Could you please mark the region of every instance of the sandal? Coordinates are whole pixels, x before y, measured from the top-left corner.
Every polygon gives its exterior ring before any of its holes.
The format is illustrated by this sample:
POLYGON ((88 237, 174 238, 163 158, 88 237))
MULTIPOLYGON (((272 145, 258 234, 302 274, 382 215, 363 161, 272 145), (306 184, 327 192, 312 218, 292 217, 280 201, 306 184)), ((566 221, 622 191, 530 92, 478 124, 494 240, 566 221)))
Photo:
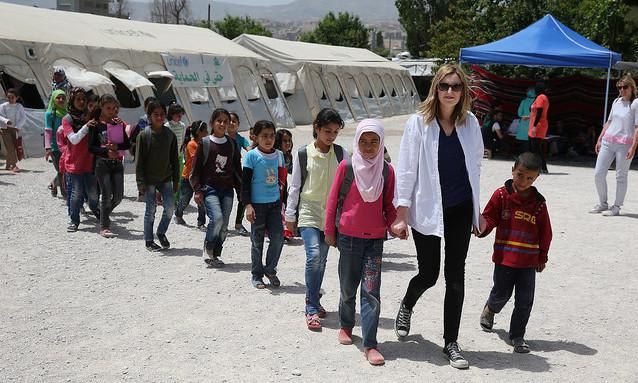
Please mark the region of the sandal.
POLYGON ((306 314, 306 320, 307 328, 312 331, 321 331, 322 327, 321 323, 317 314, 306 314))
POLYGON ((327 314, 327 313, 323 306, 320 306, 318 310, 318 314, 317 314, 319 318, 326 318, 327 314))
POLYGON ((58 192, 57 191, 57 187, 54 187, 54 185, 49 183, 48 188, 50 191, 52 197, 57 197, 58 192))

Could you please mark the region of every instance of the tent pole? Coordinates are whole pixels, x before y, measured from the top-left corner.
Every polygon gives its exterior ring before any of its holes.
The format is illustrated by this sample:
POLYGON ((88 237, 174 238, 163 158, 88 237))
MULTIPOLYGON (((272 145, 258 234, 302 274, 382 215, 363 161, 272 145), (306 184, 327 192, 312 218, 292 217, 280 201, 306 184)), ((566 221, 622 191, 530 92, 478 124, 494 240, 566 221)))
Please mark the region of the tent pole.
POLYGON ((604 117, 603 122, 602 120, 602 125, 604 125, 607 120, 608 99, 609 95, 610 71, 611 73, 611 53, 608 67, 606 83, 605 96, 604 117))

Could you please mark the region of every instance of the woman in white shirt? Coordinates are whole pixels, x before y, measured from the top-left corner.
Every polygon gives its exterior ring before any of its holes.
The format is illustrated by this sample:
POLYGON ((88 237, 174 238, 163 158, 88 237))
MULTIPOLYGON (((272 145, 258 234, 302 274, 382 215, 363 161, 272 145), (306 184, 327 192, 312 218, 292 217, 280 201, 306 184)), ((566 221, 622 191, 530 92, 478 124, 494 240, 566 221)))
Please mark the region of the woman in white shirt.
POLYGON ((445 238, 445 258, 444 271, 446 282, 444 310, 444 334, 445 346, 443 350, 454 368, 468 368, 469 364, 460 351, 457 340, 464 296, 464 268, 471 232, 479 227, 479 190, 480 166, 484 148, 480 127, 476 118, 470 111, 470 97, 466 75, 458 65, 446 64, 440 68, 434 78, 427 98, 420 106, 418 112, 409 118, 402 138, 398 163, 395 199, 397 210, 397 219, 392 226, 392 232, 397 236, 404 239, 408 237, 408 225, 412 227, 418 262, 418 273, 410 282, 395 321, 395 332, 400 339, 409 334, 412 310, 422 294, 436 283, 439 273, 441 258, 440 250, 441 238, 445 238))
POLYGON ((19 96, 18 91, 12 88, 5 91, 8 101, 0 105, 0 132, 7 155, 5 169, 17 172, 20 170, 17 166, 18 159, 17 154, 17 139, 20 130, 26 121, 26 117, 23 106, 17 102, 19 96))
POLYGON ((596 144, 595 150, 598 155, 595 170, 595 184, 600 202, 589 213, 602 213, 609 216, 616 216, 620 214, 620 207, 623 205, 627 190, 627 181, 629 169, 638 144, 638 101, 636 97, 636 85, 631 75, 625 75, 618 81, 617 85, 620 95, 614 102, 608 119, 604 126, 596 144), (607 201, 607 185, 606 178, 609 167, 615 158, 616 162, 616 194, 614 203, 610 208, 607 201))

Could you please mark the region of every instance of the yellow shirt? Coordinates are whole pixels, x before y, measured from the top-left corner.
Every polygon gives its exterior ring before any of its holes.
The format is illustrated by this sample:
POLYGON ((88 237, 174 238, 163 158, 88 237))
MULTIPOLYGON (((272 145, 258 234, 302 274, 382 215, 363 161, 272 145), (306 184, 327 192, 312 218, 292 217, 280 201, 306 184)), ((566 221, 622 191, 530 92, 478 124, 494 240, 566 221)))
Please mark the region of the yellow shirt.
POLYGON ((307 145, 307 176, 302 190, 299 197, 299 208, 298 227, 313 227, 324 231, 326 202, 333 181, 336 173, 336 169, 338 165, 333 145, 332 144, 328 153, 322 153, 316 149, 314 144, 307 145))

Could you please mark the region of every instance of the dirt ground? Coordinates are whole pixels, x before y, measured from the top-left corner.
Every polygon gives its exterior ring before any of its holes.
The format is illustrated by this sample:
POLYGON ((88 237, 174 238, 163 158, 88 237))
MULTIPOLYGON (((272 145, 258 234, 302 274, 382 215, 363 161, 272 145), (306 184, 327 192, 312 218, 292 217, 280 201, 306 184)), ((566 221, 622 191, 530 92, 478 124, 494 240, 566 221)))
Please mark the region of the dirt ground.
MULTIPOLYGON (((22 174, 0 171, 0 382, 262 382, 291 381, 362 382, 366 381, 537 382, 636 382, 634 345, 638 339, 636 322, 638 289, 636 283, 638 219, 638 171, 631 170, 629 192, 620 217, 606 217, 586 213, 596 202, 592 168, 550 165, 550 175, 541 175, 536 184, 548 201, 554 234, 547 270, 538 275, 535 304, 526 333, 532 352, 526 355, 514 354, 506 341, 512 302, 496 317, 495 334, 482 332, 477 321, 491 286, 493 233, 486 239, 472 239, 466 267, 466 293, 459 342, 471 367, 463 372, 450 367, 442 351, 444 279, 425 294, 415 307, 411 335, 403 342, 397 340, 392 329, 396 312, 410 278, 417 272, 413 241, 392 240, 385 243, 381 293, 382 303, 378 341, 387 365, 372 368, 363 357, 359 326, 355 327, 355 345, 339 346, 337 251, 331 248, 323 288, 326 292, 322 302, 329 312, 321 333, 307 331, 304 321, 304 251, 300 240, 284 247, 279 266, 282 288, 257 290, 250 283, 250 239, 231 235, 227 240, 222 257, 227 266, 219 270, 207 269, 201 258, 203 234, 195 228, 196 209, 192 206, 185 216, 188 227, 171 224, 167 235, 173 248, 161 254, 146 252, 142 236, 144 204, 134 202, 135 184, 130 163, 125 180, 125 201, 113 212, 115 239, 100 238, 94 218, 83 217, 78 233, 66 233, 66 210, 62 198, 52 198, 46 188, 54 169, 40 157, 21 162, 22 174)), ((481 181, 482 203, 511 175, 511 160, 484 160, 481 181)), ((397 159, 402 129, 407 115, 383 120, 387 130, 386 144, 392 157, 397 159)), ((302 126, 293 131, 296 147, 310 141, 311 130, 302 126)), ((348 124, 337 141, 351 148, 355 124, 348 124)), ((613 191, 614 174, 610 173, 608 178, 613 191)))

